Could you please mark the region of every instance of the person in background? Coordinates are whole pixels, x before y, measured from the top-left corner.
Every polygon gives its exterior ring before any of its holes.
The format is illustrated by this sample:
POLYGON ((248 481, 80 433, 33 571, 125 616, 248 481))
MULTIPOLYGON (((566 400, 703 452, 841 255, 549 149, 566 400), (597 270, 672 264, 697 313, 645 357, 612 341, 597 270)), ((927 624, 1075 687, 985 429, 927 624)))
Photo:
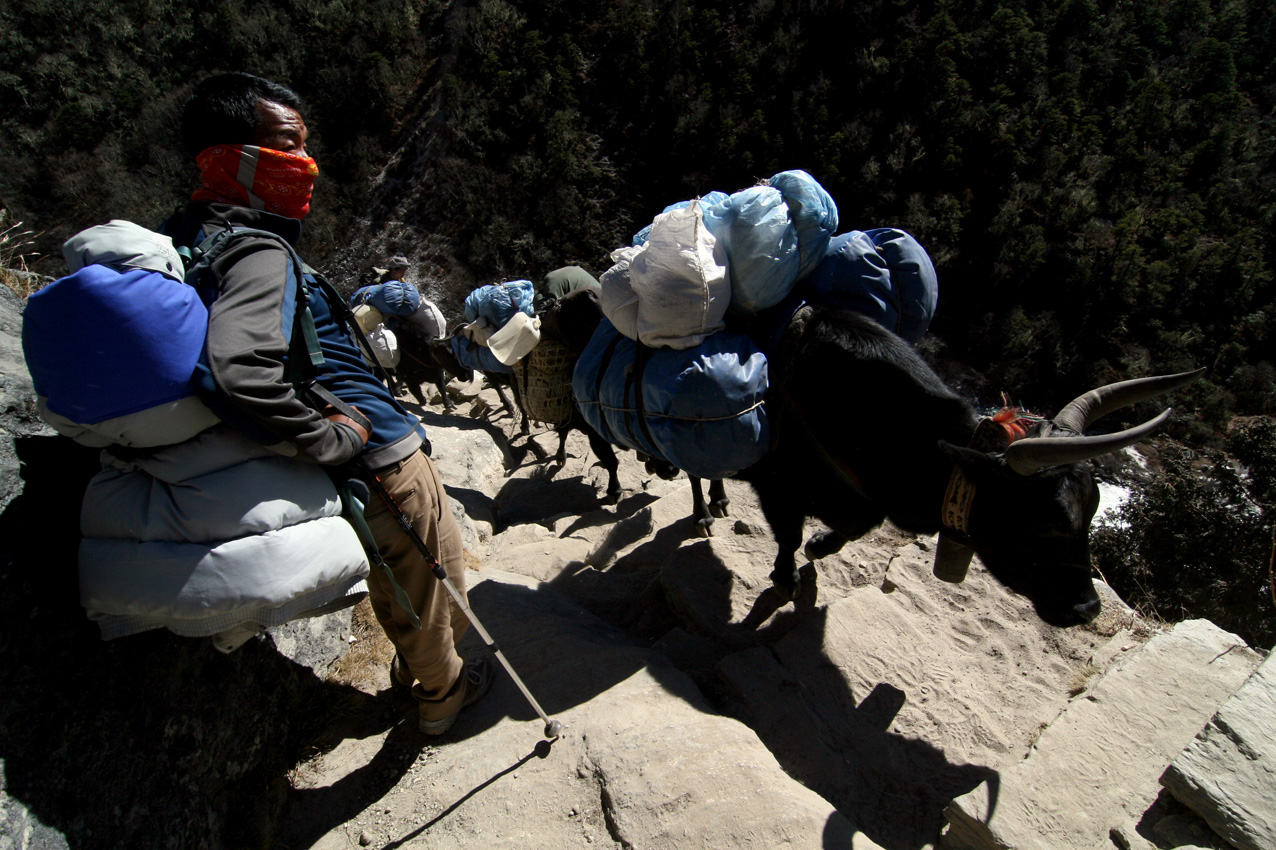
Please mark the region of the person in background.
POLYGON ((381 273, 380 282, 383 283, 393 280, 398 281, 406 281, 406 276, 410 265, 408 259, 399 253, 386 259, 384 264, 386 268, 381 273))

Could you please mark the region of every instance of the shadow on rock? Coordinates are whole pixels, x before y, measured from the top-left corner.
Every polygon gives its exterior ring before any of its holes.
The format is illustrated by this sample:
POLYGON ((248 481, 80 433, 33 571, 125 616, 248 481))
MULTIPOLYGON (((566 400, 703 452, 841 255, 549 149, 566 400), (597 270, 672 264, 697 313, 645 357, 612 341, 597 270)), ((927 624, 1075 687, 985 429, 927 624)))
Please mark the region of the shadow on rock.
POLYGON ((390 850, 401 847, 425 833, 461 808, 467 801, 505 776, 513 773, 534 758, 545 759, 551 755, 554 743, 543 739, 533 747, 532 751, 470 790, 429 821, 405 835, 385 845, 383 850, 390 850))
MULTIPOLYGON (((541 589, 486 580, 470 590, 469 599, 473 611, 541 707, 550 717, 585 703, 624 680, 645 665, 643 652, 594 652, 593 647, 640 646, 620 630, 600 622, 546 586, 541 589), (582 657, 605 657, 603 666, 582 667, 582 657)), ((463 712, 444 741, 473 736, 506 717, 519 721, 535 721, 538 732, 541 726, 538 715, 496 660, 492 661, 499 671, 491 691, 479 703, 463 712)), ((462 655, 473 656, 483 652, 483 641, 472 629, 461 645, 462 655)))
MULTIPOLYGON (((416 729, 416 718, 411 699, 405 695, 393 701, 398 709, 390 712, 396 718, 379 750, 369 761, 328 786, 293 790, 290 794, 286 813, 277 832, 274 846, 296 850, 312 847, 332 830, 349 821, 371 807, 401 782, 422 751, 432 741, 416 729)), ((344 737, 365 737, 380 733, 385 727, 374 728, 363 722, 359 730, 347 728, 344 737)), ((335 730, 326 740, 333 745, 340 742, 343 733, 335 730)), ((367 716, 376 716, 375 712, 368 712, 367 716)))
MULTIPOLYGON (((538 470, 530 477, 508 479, 493 500, 493 511, 495 520, 494 535, 514 526, 529 524, 544 524, 556 517, 583 514, 600 509, 600 495, 596 488, 579 476, 554 480, 551 470, 538 470)), ((608 521, 615 520, 608 513, 608 521)))
POLYGON ((944 820, 941 812, 948 802, 987 781, 996 789, 999 774, 987 766, 951 763, 941 749, 925 741, 892 733, 889 728, 907 700, 903 690, 881 681, 866 694, 856 695, 844 672, 823 652, 828 609, 819 608, 777 645, 746 650, 724 657, 717 670, 722 708, 751 726, 788 773, 829 801, 867 836, 888 850, 915 850, 938 843, 944 820))

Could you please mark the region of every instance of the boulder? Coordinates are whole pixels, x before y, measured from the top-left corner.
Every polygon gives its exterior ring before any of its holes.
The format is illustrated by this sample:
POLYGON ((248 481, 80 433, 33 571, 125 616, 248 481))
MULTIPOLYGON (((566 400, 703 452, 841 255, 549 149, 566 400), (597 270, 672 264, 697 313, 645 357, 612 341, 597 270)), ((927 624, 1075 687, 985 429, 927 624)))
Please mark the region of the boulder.
POLYGON ((1111 830, 1142 814, 1154 803, 1160 790, 1158 780, 1166 765, 1186 746, 1219 705, 1247 679, 1262 659, 1239 638, 1203 619, 1181 622, 1125 657, 1076 696, 1061 715, 1043 730, 1025 759, 952 802, 944 811, 949 824, 943 846, 960 850, 1042 850, 1065 847, 1075 850, 1107 850, 1111 830))
POLYGON ((1189 745, 1170 765, 1160 781, 1179 800, 1196 812, 1219 834, 1239 850, 1267 850, 1276 846, 1276 656, 1270 656, 1240 689, 1228 699, 1189 745))

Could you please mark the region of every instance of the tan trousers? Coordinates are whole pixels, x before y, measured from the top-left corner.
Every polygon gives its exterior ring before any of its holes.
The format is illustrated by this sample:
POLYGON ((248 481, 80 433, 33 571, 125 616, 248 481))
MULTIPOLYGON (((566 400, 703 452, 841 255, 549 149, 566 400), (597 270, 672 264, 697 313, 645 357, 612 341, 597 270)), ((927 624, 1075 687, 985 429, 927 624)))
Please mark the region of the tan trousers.
MULTIPOLYGON (((364 514, 382 556, 407 594, 423 625, 416 630, 393 595, 393 588, 379 567, 373 567, 368 579, 372 608, 386 633, 418 682, 412 687, 423 718, 434 721, 457 712, 466 693, 461 681, 464 663, 455 649, 470 623, 392 513, 374 490, 364 514)), ((449 500, 432 459, 419 452, 397 464, 377 471, 377 475, 468 604, 460 532, 451 511, 449 500)))

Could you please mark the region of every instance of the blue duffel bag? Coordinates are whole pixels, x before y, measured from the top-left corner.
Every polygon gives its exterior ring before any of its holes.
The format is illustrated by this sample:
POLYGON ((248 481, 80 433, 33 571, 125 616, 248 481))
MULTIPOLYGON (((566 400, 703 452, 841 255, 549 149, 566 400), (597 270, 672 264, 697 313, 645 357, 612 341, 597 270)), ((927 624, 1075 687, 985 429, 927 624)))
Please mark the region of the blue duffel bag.
POLYGON ((810 301, 844 307, 867 316, 912 344, 924 337, 937 306, 938 286, 935 268, 928 254, 910 234, 894 228, 879 228, 865 231, 852 231, 833 238, 822 261, 794 292, 810 301))
POLYGON ((769 448, 770 433, 763 401, 768 385, 766 358, 747 336, 722 332, 713 334, 691 349, 644 349, 645 363, 635 364, 639 345, 618 332, 608 319, 603 320, 576 364, 572 385, 576 403, 591 426, 611 442, 666 461, 689 474, 708 479, 724 478, 759 461, 769 448))

